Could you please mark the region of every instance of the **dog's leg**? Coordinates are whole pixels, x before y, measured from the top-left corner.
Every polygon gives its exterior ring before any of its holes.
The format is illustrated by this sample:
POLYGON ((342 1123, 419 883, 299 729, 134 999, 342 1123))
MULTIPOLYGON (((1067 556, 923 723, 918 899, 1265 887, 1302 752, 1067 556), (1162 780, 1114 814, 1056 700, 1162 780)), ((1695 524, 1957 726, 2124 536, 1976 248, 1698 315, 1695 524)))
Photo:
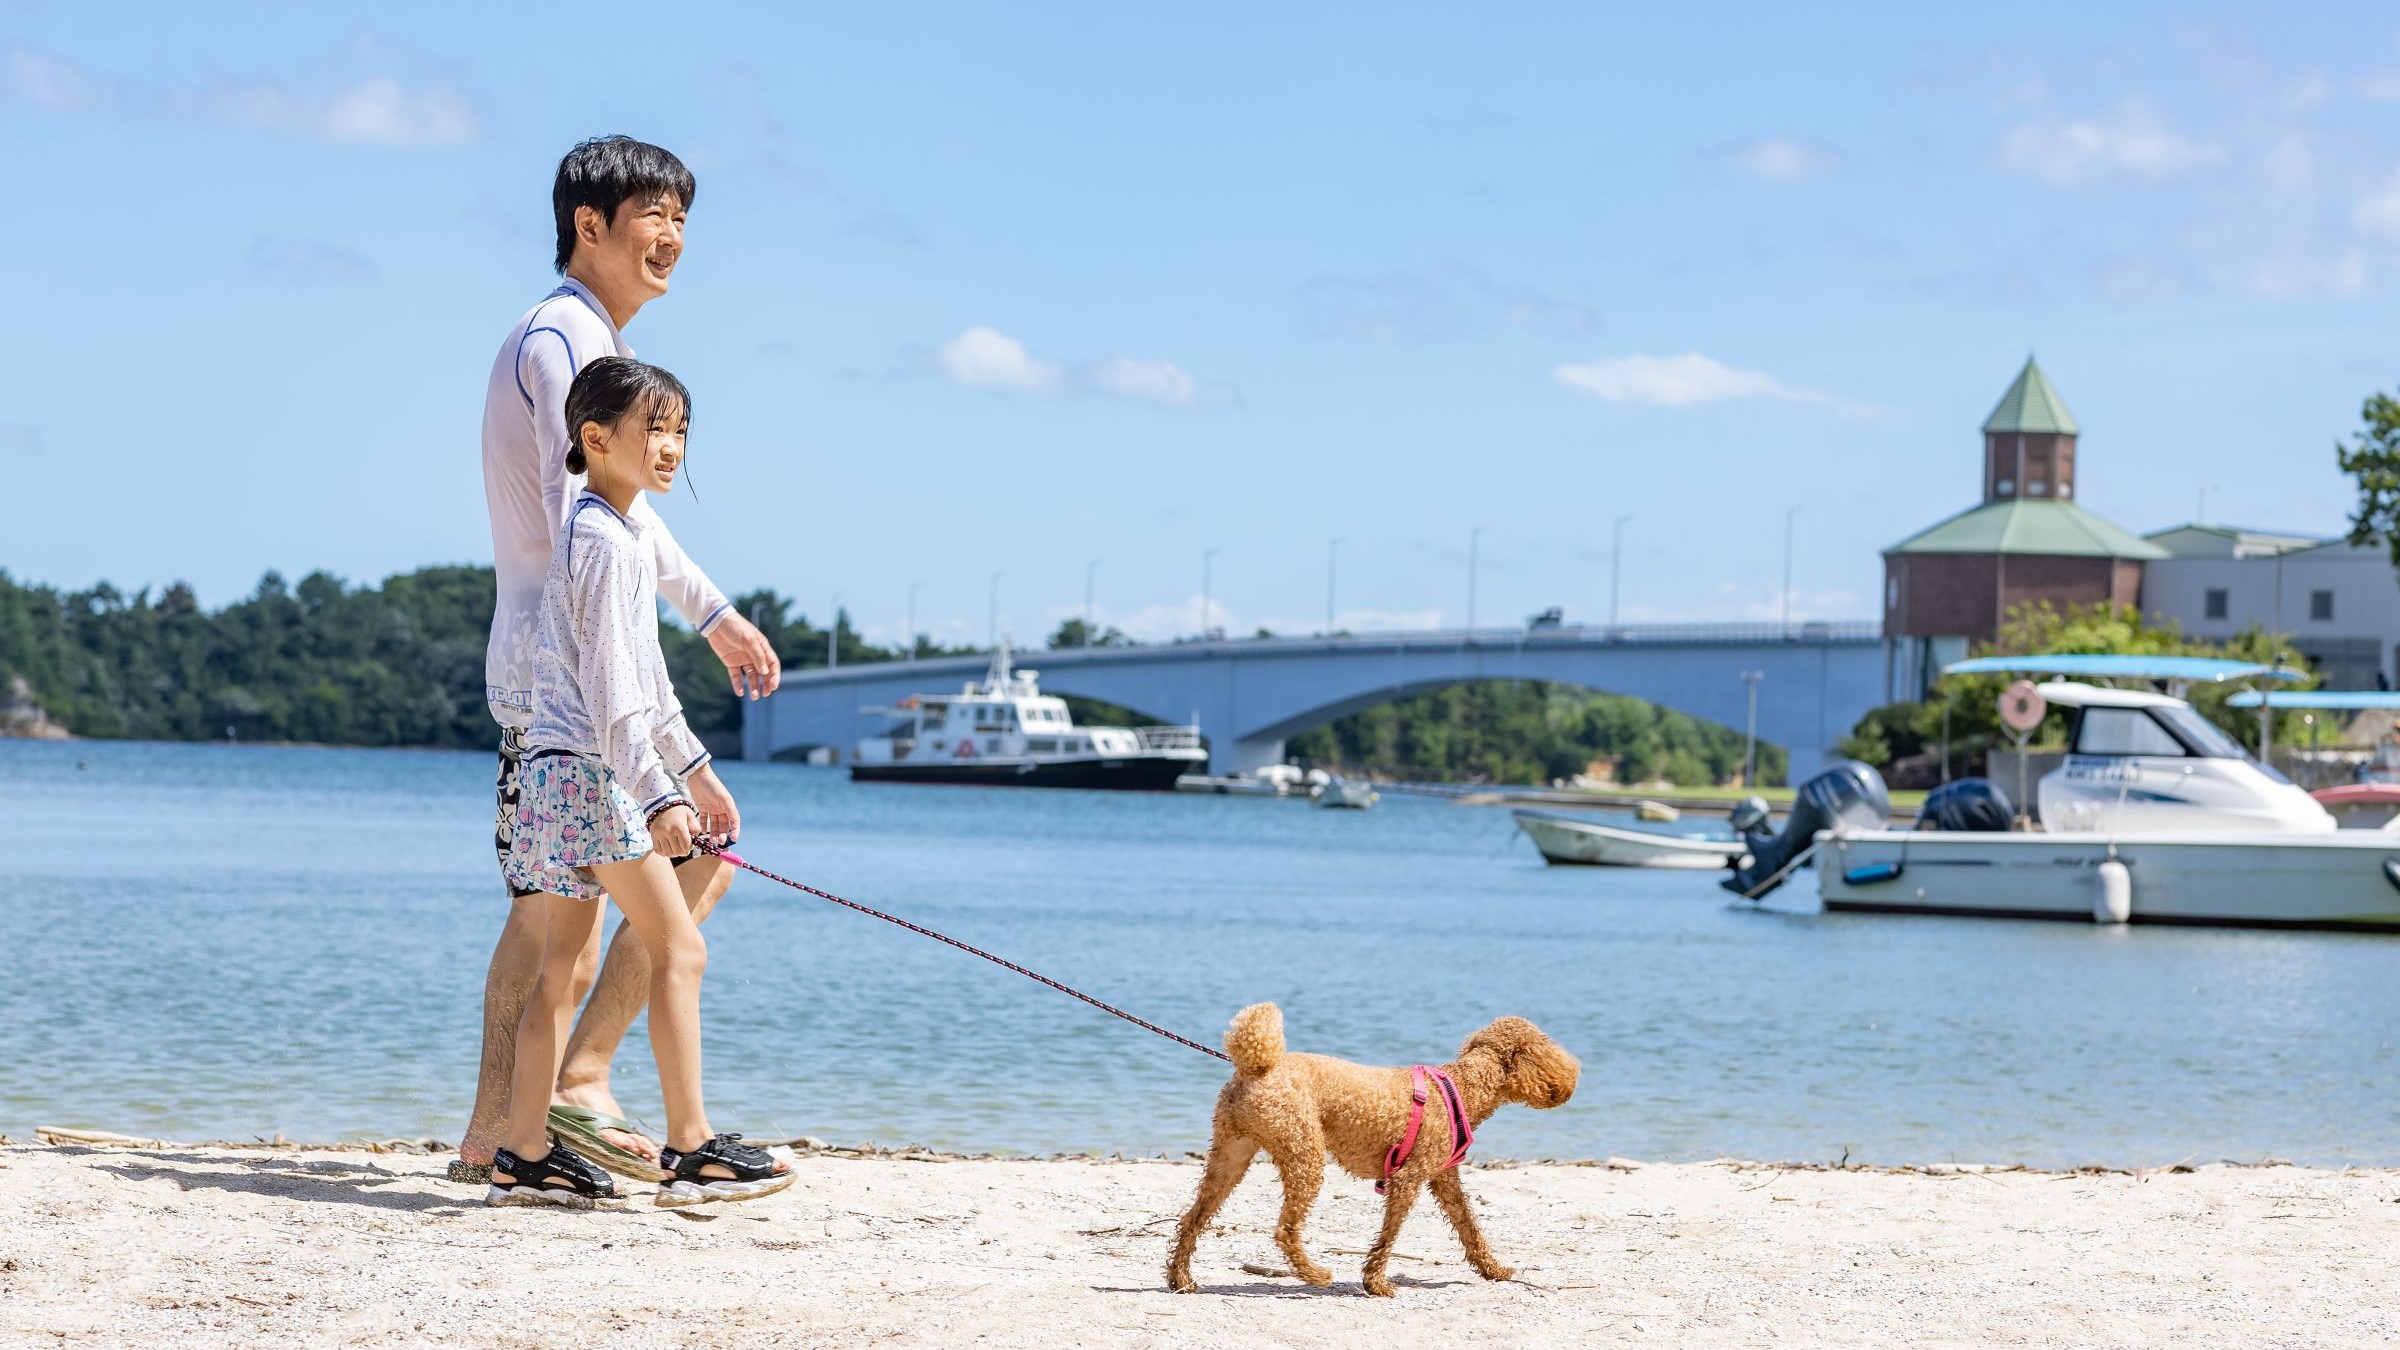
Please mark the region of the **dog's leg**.
POLYGON ((1259 1145, 1246 1138, 1228 1136, 1221 1131, 1213 1140, 1197 1196, 1181 1222, 1167 1272, 1168 1286, 1176 1292, 1195 1292, 1198 1287, 1190 1276, 1190 1264, 1198 1239, 1253 1163, 1259 1145))
POLYGON ((1369 1250, 1362 1272, 1363 1283, 1367 1294, 1390 1298, 1395 1292, 1386 1277, 1386 1268, 1406 1218, 1418 1197, 1421 1182, 1389 1178, 1387 1182, 1384 1219, 1380 1234, 1369 1250))
POLYGON ((1291 1263, 1297 1276, 1311 1286, 1324 1287, 1332 1282, 1332 1273, 1309 1258, 1301 1242, 1302 1227, 1322 1187, 1325 1158, 1321 1132, 1311 1121, 1304 1138, 1267 1146, 1282 1181, 1283 1201, 1276 1233, 1277 1245, 1291 1263))
POLYGON ((1515 1272, 1499 1263, 1484 1239, 1464 1192, 1457 1170, 1448 1169, 1435 1174, 1431 1184, 1436 1198, 1462 1243, 1468 1259, 1480 1275, 1489 1280, 1504 1281, 1512 1278, 1515 1272))

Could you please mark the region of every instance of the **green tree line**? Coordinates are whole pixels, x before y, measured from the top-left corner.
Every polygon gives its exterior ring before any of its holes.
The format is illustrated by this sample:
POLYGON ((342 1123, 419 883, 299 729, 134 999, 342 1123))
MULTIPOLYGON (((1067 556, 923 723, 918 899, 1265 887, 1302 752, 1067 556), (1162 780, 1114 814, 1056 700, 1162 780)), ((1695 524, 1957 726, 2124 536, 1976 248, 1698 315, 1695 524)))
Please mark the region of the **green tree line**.
MULTIPOLYGON (((1526 784, 1573 778, 1597 761, 1614 761, 1614 781, 1627 784, 1664 780, 1683 787, 1732 782, 1743 768, 1744 733, 1635 699, 1539 681, 1501 681, 1458 685, 1367 709, 1287 740, 1287 752, 1304 760, 1380 767, 1411 776, 1526 784)), ((1759 782, 1783 782, 1788 764, 1783 749, 1761 743, 1757 748, 1759 782)))
MULTIPOLYGON (((78 736, 171 740, 241 739, 374 746, 485 747, 495 738, 483 697, 484 654, 496 590, 490 567, 449 566, 398 574, 375 586, 352 587, 323 572, 311 573, 294 586, 270 571, 251 595, 209 613, 183 584, 127 594, 106 583, 75 592, 17 581, 0 571, 0 691, 21 678, 50 717, 78 736)), ((741 709, 705 637, 662 620, 662 647, 691 725, 704 734, 739 732, 741 709)), ((772 640, 788 669, 825 665, 827 635, 771 590, 737 596, 735 602, 772 640)), ((903 653, 863 642, 844 615, 834 617, 834 643, 843 664, 896 659, 903 653)))

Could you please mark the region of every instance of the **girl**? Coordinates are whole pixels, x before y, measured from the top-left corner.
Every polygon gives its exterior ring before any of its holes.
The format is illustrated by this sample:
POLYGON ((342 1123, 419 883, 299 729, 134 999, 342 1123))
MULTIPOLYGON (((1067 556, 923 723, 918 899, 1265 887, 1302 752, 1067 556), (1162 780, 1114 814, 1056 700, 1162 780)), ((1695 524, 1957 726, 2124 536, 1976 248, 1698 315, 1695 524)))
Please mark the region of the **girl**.
POLYGON ((549 894, 543 965, 519 1025, 508 1145, 496 1154, 487 1204, 612 1205, 621 1202, 610 1176, 547 1134, 549 1106, 573 1006, 574 967, 601 919, 600 899, 612 896, 651 958, 650 1033, 669 1124, 659 1166, 671 1175, 657 1195, 662 1208, 753 1198, 784 1189, 792 1179, 784 1164, 733 1136, 712 1133, 701 1098, 698 993, 706 959, 704 942, 685 904, 669 861, 692 852, 698 822, 680 781, 710 758, 686 724, 657 641, 655 566, 632 507, 640 492, 667 493, 683 457, 690 402, 685 386, 662 368, 608 356, 583 367, 566 396, 567 470, 589 477, 556 541, 544 586, 534 660, 534 709, 521 781, 515 840, 504 869, 513 883, 549 894))

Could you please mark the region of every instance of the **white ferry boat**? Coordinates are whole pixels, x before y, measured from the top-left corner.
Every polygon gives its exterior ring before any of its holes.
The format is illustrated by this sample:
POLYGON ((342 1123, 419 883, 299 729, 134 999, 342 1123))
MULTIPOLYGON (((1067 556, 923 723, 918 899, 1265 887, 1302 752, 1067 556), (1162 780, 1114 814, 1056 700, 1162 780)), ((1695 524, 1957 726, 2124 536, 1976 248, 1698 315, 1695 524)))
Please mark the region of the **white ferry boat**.
POLYGON ((967 683, 957 694, 913 696, 890 708, 868 709, 892 718, 883 734, 857 742, 850 772, 853 780, 1163 791, 1172 789, 1180 776, 1201 769, 1208 759, 1196 726, 1126 727, 1076 726, 1063 699, 1039 693, 1037 671, 1014 669, 1006 644, 997 651, 983 683, 967 683))

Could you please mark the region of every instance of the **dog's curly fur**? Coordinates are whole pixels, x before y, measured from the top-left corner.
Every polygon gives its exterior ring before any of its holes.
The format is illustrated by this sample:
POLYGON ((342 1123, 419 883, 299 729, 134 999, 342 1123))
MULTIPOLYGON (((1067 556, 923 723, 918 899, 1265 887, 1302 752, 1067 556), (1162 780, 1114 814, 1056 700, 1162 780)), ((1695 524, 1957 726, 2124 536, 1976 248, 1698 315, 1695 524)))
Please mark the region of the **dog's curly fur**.
MULTIPOLYGON (((1310 1259, 1301 1242, 1301 1228, 1320 1190, 1327 1155, 1355 1177, 1380 1180, 1387 1151, 1403 1136, 1412 1102, 1408 1069, 1364 1066, 1318 1055, 1286 1053, 1281 1012, 1272 1002, 1245 1007, 1233 1020, 1223 1043, 1237 1070, 1217 1100, 1211 1145, 1197 1198, 1182 1220, 1166 1274, 1171 1290, 1196 1291, 1189 1267, 1198 1239, 1263 1148, 1275 1164, 1285 1193, 1275 1239, 1301 1280, 1318 1287, 1331 1283, 1331 1273, 1310 1259)), ((1569 1100, 1580 1078, 1578 1061, 1525 1019, 1505 1016, 1471 1035, 1449 1066, 1474 1125, 1479 1126, 1505 1102, 1520 1102, 1544 1110, 1569 1100)), ((1397 1236, 1421 1189, 1429 1184, 1476 1270, 1487 1279, 1508 1280, 1514 1271, 1499 1264, 1486 1244, 1464 1195, 1457 1169, 1443 1168, 1453 1149, 1448 1112, 1430 1106, 1410 1158, 1388 1179, 1383 1227, 1363 1266, 1365 1291, 1384 1297, 1394 1293, 1385 1272, 1397 1236)))

